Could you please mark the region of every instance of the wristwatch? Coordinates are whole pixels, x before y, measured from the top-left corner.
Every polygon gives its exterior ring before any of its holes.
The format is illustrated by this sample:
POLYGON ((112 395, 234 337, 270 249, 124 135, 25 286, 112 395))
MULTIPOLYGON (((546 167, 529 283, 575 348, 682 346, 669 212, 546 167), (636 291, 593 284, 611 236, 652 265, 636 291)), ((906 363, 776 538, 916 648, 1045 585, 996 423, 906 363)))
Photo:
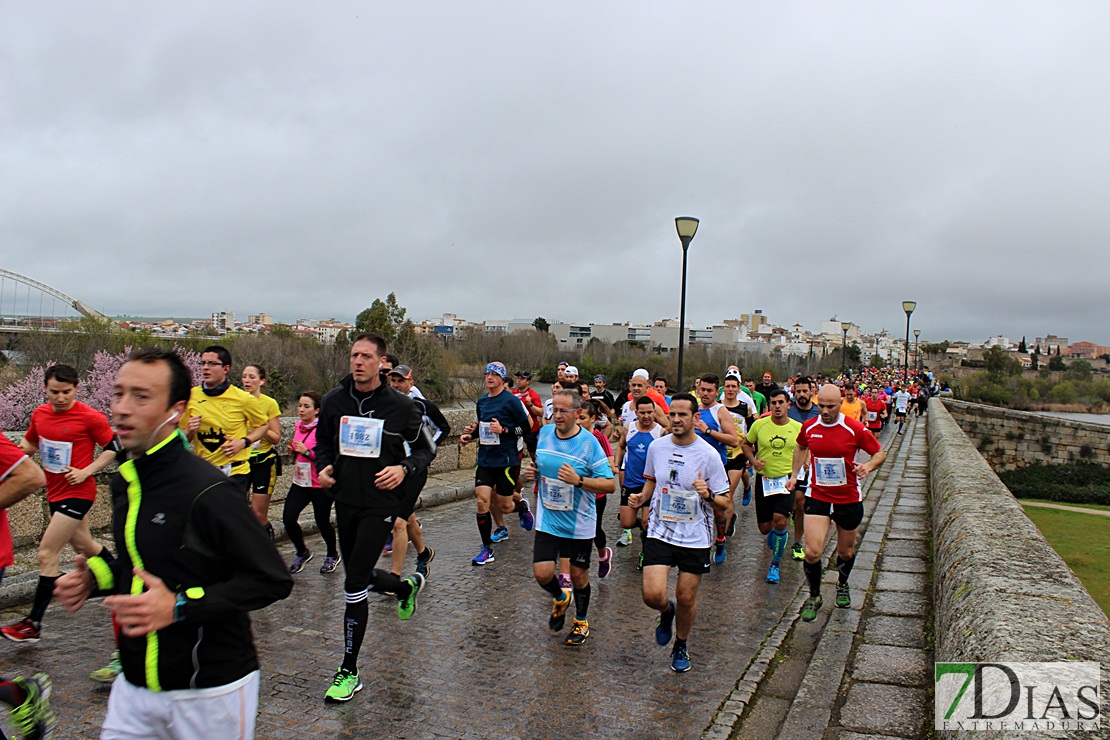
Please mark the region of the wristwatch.
POLYGON ((185 620, 186 616, 187 597, 184 592, 178 592, 176 595, 176 600, 173 614, 175 622, 181 622, 185 620))

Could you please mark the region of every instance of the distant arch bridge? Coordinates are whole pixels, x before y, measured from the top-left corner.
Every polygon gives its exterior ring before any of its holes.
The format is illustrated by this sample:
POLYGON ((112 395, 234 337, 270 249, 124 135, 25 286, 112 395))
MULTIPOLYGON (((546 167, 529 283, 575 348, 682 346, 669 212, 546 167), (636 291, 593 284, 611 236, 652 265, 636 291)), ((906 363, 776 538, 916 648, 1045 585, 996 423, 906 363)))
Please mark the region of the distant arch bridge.
POLYGON ((99 320, 108 320, 107 316, 77 299, 41 282, 8 270, 0 269, 0 323, 5 331, 25 331, 31 329, 55 329, 59 324, 76 320, 83 316, 99 320))

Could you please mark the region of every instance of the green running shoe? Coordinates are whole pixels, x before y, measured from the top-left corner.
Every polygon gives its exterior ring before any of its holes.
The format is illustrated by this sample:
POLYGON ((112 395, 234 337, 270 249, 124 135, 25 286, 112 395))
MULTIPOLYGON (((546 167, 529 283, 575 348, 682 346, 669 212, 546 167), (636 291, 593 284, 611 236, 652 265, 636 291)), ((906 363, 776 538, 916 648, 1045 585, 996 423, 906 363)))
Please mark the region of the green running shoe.
POLYGON ((849 585, 846 583, 837 583, 836 590, 835 605, 839 608, 847 608, 851 606, 851 599, 849 585))
POLYGON ((119 650, 113 652, 109 663, 105 666, 94 671, 89 674, 89 678, 94 681, 102 683, 111 683, 122 671, 119 650))
POLYGON ((38 673, 29 679, 18 677, 13 680, 23 691, 26 698, 21 705, 10 710, 9 716, 11 723, 21 731, 21 737, 43 739, 52 737, 56 727, 56 718, 49 701, 52 690, 51 680, 46 673, 38 673))
POLYGON ((797 561, 803 561, 805 556, 803 545, 799 542, 794 542, 791 547, 792 558, 797 561))
POLYGON ((822 598, 819 594, 818 596, 810 596, 806 601, 801 612, 802 621, 811 622, 815 620, 818 612, 822 605, 822 598))
POLYGON ((426 582, 424 576, 419 573, 415 573, 414 575, 403 580, 412 587, 408 596, 399 598, 398 603, 398 615, 401 620, 408 620, 415 612, 417 608, 417 596, 424 586, 426 582))
POLYGON ((352 673, 345 669, 340 668, 337 672, 331 685, 325 695, 325 702, 346 702, 353 698, 355 694, 363 688, 363 685, 359 678, 358 672, 352 673))

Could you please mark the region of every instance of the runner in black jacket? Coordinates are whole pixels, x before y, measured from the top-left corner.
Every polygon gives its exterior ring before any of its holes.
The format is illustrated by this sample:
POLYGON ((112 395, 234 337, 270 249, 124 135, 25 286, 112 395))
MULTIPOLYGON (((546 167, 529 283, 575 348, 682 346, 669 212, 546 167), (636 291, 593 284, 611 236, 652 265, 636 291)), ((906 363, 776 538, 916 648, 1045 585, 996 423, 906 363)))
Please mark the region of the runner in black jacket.
POLYGON ((54 590, 60 602, 70 611, 80 608, 89 595, 113 594, 104 600, 121 627, 119 645, 124 677, 114 683, 101 738, 162 736, 170 726, 186 737, 213 737, 225 734, 228 726, 243 727, 251 737, 258 700, 259 668, 247 612, 264 607, 290 594, 293 579, 238 489, 221 471, 189 451, 186 438, 175 426, 189 399, 190 372, 175 353, 157 349, 134 351, 117 376, 112 412, 120 443, 128 454, 111 484, 115 542, 122 543, 115 561, 78 557, 75 569, 58 580, 54 590))
POLYGON ((422 430, 422 416, 412 399, 390 388, 380 373, 381 358, 386 349, 383 337, 369 333, 357 335, 351 347, 350 362, 351 374, 323 398, 317 431, 316 463, 320 485, 330 488, 335 499, 340 549, 345 570, 344 660, 325 696, 325 701, 349 701, 362 686, 356 664, 368 621, 367 590, 396 594, 398 598, 398 615, 403 621, 411 617, 416 608, 416 598, 426 579, 419 573, 405 579, 374 567, 403 503, 408 487, 403 483, 425 471, 435 454, 422 430))

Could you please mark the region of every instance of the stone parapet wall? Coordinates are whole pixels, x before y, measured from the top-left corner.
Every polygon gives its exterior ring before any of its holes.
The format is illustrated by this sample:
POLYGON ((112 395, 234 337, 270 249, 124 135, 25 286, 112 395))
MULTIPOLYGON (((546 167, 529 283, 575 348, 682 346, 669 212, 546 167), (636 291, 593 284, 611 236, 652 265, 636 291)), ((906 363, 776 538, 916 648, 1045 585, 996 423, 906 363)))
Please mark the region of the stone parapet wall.
MULTIPOLYGON (((1100 660, 1104 677, 1110 670, 1110 621, 1023 511, 945 406, 954 402, 931 399, 927 418, 934 535, 935 653, 937 662, 1100 660)), ((1109 701, 1103 691, 1103 713, 1109 701)))
MULTIPOLYGON (((43 489, 8 509, 9 521, 15 547, 38 543, 49 519, 49 511, 43 489)), ((476 464, 476 446, 460 447, 458 438, 463 426, 474 419, 474 409, 457 409, 443 412, 452 429, 451 436, 442 441, 431 467, 432 472, 471 468, 476 464)), ((107 470, 96 476, 98 487, 98 498, 86 518, 93 533, 107 530, 111 525, 111 509, 108 488, 109 481, 116 468, 114 463, 107 470)), ((273 502, 280 502, 284 499, 292 483, 293 469, 290 456, 285 455, 282 473, 275 484, 273 502)), ((278 446, 278 450, 285 450, 293 435, 296 419, 284 416, 281 420, 282 439, 278 446)), ((7 437, 17 444, 22 438, 23 432, 6 432, 7 437)), ((40 462, 36 455, 35 461, 40 462)))
POLYGON ((1043 414, 1013 410, 945 398, 943 405, 993 469, 1000 471, 1016 469, 1037 463, 1050 464, 1062 464, 1085 461, 1110 464, 1110 426, 1054 417, 1043 414))

